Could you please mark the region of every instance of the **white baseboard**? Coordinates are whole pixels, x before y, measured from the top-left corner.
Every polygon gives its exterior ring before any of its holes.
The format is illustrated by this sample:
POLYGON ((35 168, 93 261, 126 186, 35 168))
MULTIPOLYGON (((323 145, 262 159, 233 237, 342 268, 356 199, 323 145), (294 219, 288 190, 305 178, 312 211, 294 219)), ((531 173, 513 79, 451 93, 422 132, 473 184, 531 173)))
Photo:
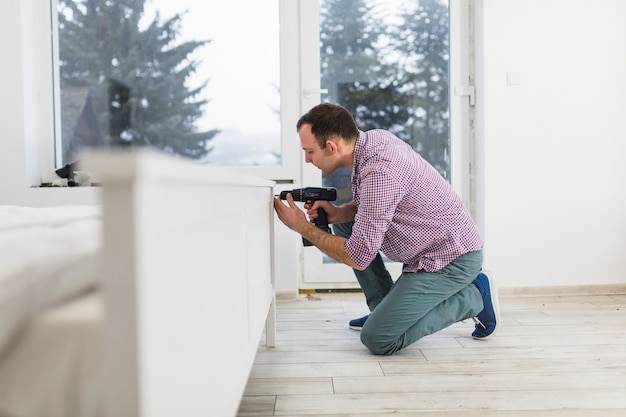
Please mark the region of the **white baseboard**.
POLYGON ((504 297, 541 296, 570 296, 593 295, 607 295, 626 294, 626 284, 605 284, 601 285, 583 285, 561 286, 531 287, 509 287, 499 288, 499 295, 504 297))
POLYGON ((275 295, 277 300, 293 300, 298 298, 298 291, 294 290, 292 291, 276 291, 275 295))

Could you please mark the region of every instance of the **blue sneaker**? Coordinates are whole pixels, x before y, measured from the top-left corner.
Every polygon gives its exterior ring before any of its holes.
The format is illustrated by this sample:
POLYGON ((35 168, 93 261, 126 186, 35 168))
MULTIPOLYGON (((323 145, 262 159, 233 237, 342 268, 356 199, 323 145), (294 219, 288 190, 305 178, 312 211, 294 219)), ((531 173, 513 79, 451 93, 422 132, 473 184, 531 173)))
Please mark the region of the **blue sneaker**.
POLYGON ((360 318, 354 319, 349 322, 349 328, 353 330, 361 331, 362 328, 369 316, 369 314, 360 318))
POLYGON ((498 300, 498 293, 493 278, 488 275, 485 271, 481 271, 473 282, 479 290, 483 299, 484 309, 473 319, 476 323, 474 332, 472 333, 473 339, 482 340, 494 335, 500 323, 500 314, 498 300))

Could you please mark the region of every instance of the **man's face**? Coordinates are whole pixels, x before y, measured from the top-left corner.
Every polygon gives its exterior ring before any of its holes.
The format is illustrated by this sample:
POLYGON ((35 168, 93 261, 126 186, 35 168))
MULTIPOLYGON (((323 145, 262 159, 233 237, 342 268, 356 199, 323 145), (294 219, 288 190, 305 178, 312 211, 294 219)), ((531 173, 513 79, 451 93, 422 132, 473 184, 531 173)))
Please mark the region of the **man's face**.
POLYGON ((306 163, 310 163, 320 169, 324 175, 328 175, 337 168, 336 164, 337 162, 328 144, 323 150, 319 145, 315 137, 311 132, 311 128, 310 124, 303 124, 298 131, 300 138, 302 149, 304 150, 305 160, 306 163))

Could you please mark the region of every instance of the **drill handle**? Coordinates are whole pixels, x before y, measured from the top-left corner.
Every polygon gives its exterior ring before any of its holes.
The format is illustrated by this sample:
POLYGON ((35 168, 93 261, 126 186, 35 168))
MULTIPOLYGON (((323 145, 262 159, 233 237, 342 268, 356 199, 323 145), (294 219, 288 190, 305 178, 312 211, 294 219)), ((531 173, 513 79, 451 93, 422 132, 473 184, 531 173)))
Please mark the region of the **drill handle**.
POLYGON ((315 219, 314 222, 317 227, 325 229, 328 227, 328 221, 327 214, 323 208, 318 208, 318 215, 315 219))
MULTIPOLYGON (((323 208, 319 207, 317 210, 318 216, 315 218, 314 223, 317 227, 328 232, 330 232, 330 228, 328 226, 328 221, 327 214, 323 208)), ((305 202, 311 206, 313 206, 314 205, 316 200, 311 199, 307 199, 305 202)))
MULTIPOLYGON (((327 214, 323 208, 318 208, 318 216, 315 218, 314 223, 318 228, 328 233, 332 233, 331 229, 328 224, 327 214)), ((308 240, 303 237, 302 239, 304 246, 313 246, 308 240)))

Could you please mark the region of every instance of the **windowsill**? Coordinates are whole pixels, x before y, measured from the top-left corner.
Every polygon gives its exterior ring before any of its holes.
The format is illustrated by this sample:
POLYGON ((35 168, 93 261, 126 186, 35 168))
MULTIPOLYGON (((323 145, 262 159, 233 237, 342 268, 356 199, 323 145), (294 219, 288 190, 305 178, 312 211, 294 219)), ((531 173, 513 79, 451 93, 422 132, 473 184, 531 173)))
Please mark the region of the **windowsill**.
POLYGON ((100 187, 103 185, 99 183, 93 183, 82 185, 68 185, 67 180, 62 181, 48 182, 44 182, 39 185, 32 186, 32 188, 81 188, 100 187))

